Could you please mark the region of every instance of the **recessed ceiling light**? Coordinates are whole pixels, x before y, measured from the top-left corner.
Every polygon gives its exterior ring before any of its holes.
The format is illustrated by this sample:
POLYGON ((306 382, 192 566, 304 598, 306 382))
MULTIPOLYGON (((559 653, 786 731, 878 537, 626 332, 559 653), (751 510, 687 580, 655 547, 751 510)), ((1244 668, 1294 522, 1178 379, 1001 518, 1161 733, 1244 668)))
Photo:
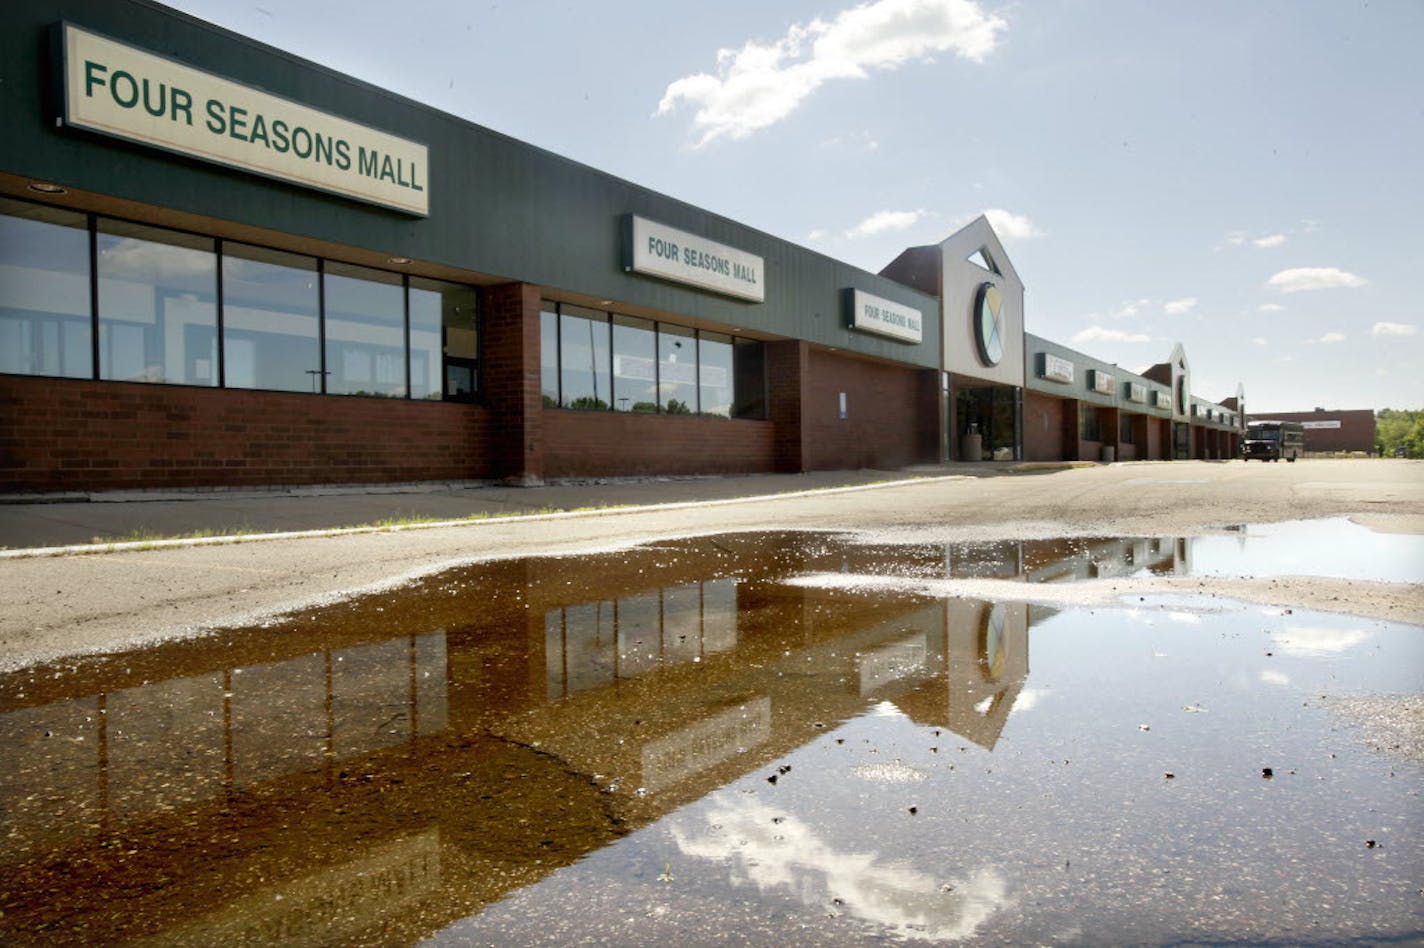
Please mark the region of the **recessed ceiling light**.
POLYGON ((612 304, 612 300, 608 299, 600 300, 599 306, 608 306, 612 304))
POLYGON ((28 185, 28 189, 39 193, 60 195, 68 193, 66 188, 56 184, 45 182, 33 182, 28 185))
POLYGON ((389 263, 397 265, 404 265, 409 264, 412 262, 411 258, 402 256, 392 256, 387 259, 389 263))

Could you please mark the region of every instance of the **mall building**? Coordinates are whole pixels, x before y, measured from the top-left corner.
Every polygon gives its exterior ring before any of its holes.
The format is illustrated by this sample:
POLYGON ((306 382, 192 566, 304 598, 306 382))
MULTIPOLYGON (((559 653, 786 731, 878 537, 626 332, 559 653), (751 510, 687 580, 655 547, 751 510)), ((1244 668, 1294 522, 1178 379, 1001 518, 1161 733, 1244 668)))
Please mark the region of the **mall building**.
POLYGON ((1234 457, 1245 417, 1241 393, 1218 404, 1194 396, 1183 351, 1139 376, 1024 332, 1023 283, 983 217, 935 246, 910 248, 877 275, 438 111, 145 0, 30 0, 9 10, 0 45, 0 99, 8 126, 0 164, 0 492, 470 480, 534 483, 551 478, 890 468, 947 460, 1094 460, 1234 457))

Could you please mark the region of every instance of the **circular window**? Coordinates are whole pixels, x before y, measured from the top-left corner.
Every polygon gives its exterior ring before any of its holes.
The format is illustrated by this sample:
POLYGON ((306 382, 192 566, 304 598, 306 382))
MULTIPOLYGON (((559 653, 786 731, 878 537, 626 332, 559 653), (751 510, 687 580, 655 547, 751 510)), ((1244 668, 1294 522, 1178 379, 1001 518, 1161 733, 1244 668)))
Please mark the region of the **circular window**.
POLYGON ((1002 359, 1004 351, 1003 336, 1002 296, 997 286, 991 283, 983 283, 978 291, 975 308, 975 337, 979 356, 982 363, 990 367, 997 366, 1002 359))

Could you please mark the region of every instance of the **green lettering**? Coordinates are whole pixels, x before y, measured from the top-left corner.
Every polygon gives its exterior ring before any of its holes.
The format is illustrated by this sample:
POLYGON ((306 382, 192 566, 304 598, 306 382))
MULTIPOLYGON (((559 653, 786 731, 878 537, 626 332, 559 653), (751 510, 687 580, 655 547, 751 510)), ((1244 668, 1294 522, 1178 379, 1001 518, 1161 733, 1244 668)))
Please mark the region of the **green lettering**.
POLYGON ((272 126, 272 139, 273 143, 272 147, 279 153, 286 153, 290 150, 289 127, 285 120, 278 119, 273 121, 272 126))
POLYGON ((379 153, 373 149, 369 151, 363 146, 358 147, 358 170, 360 174, 374 178, 379 176, 379 153))
POLYGON ((171 118, 176 121, 180 112, 185 116, 185 124, 191 127, 193 123, 192 112, 192 96, 186 91, 176 87, 172 90, 171 105, 171 118))
POLYGON ((270 147, 270 142, 266 127, 266 122, 264 117, 261 113, 257 113, 253 119, 251 131, 248 140, 253 143, 260 143, 266 147, 270 147))
POLYGON ((244 132, 247 126, 247 110, 239 107, 231 107, 229 111, 229 134, 232 138, 243 141, 248 141, 244 132))
POLYGON ((208 118, 205 124, 207 128, 211 133, 219 135, 225 134, 226 125, 225 106, 218 99, 208 99, 205 108, 208 118))
POLYGON ((98 86, 105 86, 106 82, 101 73, 107 73, 108 69, 105 65, 85 60, 85 97, 92 97, 94 88, 98 86))
POLYGON ((110 83, 111 94, 115 103, 126 109, 134 107, 138 103, 139 91, 137 81, 130 73, 122 70, 113 73, 110 83), (120 82, 126 82, 132 95, 125 96, 121 95, 119 88, 120 82))

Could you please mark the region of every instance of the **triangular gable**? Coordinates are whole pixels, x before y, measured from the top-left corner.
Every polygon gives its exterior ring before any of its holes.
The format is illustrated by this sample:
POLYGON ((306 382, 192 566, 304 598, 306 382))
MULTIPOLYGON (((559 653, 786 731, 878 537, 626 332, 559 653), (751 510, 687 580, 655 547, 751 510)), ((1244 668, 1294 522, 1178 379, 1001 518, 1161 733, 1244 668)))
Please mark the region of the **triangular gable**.
POLYGON ((945 259, 954 258, 969 261, 982 268, 983 264, 971 259, 981 254, 990 265, 987 269, 1003 278, 1012 289, 1020 293, 1024 290, 1023 282, 1015 270, 1003 245, 986 216, 981 214, 939 244, 945 259))
POLYGON ((1182 343, 1178 342, 1174 346, 1169 362, 1176 370, 1190 372, 1190 367, 1182 343))

